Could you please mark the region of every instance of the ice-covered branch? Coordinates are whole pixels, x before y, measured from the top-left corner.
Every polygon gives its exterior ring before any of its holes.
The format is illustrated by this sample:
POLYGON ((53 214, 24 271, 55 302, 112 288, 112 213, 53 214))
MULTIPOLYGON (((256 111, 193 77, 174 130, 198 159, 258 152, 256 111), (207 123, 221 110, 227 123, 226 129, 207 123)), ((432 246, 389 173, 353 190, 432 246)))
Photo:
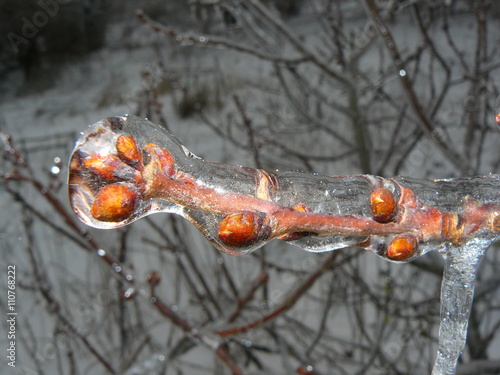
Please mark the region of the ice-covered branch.
POLYGON ((336 176, 323 176, 297 172, 274 172, 207 162, 193 155, 164 129, 145 120, 130 116, 111 118, 98 122, 82 136, 71 159, 69 186, 73 208, 84 222, 98 228, 117 228, 154 212, 172 212, 184 216, 194 223, 212 243, 222 251, 233 254, 244 254, 254 250, 273 239, 285 240, 310 251, 327 251, 350 246, 359 246, 391 260, 407 261, 434 249, 445 251, 450 246, 460 246, 477 236, 496 237, 500 230, 500 178, 495 175, 452 180, 421 180, 397 177, 389 179, 368 175, 336 176))
POLYGON ((438 250, 445 255, 447 262, 442 290, 442 320, 440 334, 440 345, 435 374, 452 372, 463 346, 473 292, 473 284, 480 257, 491 243, 500 236, 500 176, 494 175, 448 180, 424 180, 398 177, 389 179, 368 175, 326 176, 297 172, 275 172, 207 162, 195 156, 162 127, 133 116, 106 118, 90 127, 78 142, 70 162, 69 188, 73 209, 85 223, 98 228, 117 228, 156 212, 176 213, 188 219, 219 249, 229 254, 245 254, 257 249, 270 240, 277 239, 289 242, 306 250, 320 252, 355 246, 363 248, 391 261, 402 262, 410 261, 431 250, 438 250))

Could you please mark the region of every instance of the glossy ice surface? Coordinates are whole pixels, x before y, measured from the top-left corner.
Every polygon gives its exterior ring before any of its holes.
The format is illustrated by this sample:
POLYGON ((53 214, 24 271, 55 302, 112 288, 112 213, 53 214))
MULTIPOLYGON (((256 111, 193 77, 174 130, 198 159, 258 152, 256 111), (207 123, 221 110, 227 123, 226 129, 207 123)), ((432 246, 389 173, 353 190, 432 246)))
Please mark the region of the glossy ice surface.
POLYGON ((500 236, 500 178, 496 175, 447 180, 424 180, 398 177, 389 179, 369 175, 327 176, 298 172, 274 172, 209 162, 196 157, 165 129, 146 120, 131 115, 104 119, 91 126, 78 141, 70 161, 69 190, 72 207, 82 221, 96 228, 107 229, 120 227, 152 213, 163 212, 175 213, 189 219, 219 250, 232 254, 247 254, 273 239, 287 241, 308 251, 318 252, 335 250, 351 246, 361 247, 391 261, 402 262, 410 261, 431 250, 441 251, 447 260, 442 291, 442 321, 440 333, 440 346, 434 374, 453 373, 457 359, 463 347, 473 292, 473 284, 479 260, 491 242, 500 236))
POLYGON ((436 181, 404 178, 386 179, 368 175, 338 176, 324 176, 298 172, 273 172, 207 162, 195 156, 162 127, 136 117, 129 116, 105 119, 90 127, 77 144, 71 160, 69 183, 72 206, 82 221, 94 227, 105 229, 120 227, 152 213, 169 212, 184 216, 196 225, 214 245, 225 252, 241 254, 255 250, 273 238, 281 238, 309 251, 328 251, 354 245, 362 246, 383 256, 396 235, 415 235, 419 248, 418 255, 433 249, 444 250, 449 243, 464 241, 463 218, 470 206, 478 206, 485 203, 495 205, 492 209, 485 207, 472 232, 476 235, 495 232, 494 224, 500 199, 498 176, 436 181), (220 223, 225 216, 243 212, 259 213, 266 226, 272 227, 271 233, 237 245, 234 241, 225 242, 220 239, 220 223), (388 209, 393 205, 392 219, 384 221, 382 208, 374 208, 377 190, 392 197, 392 202, 378 203, 388 209), (108 194, 116 199, 104 207, 101 201, 108 194), (445 229, 448 220, 453 228, 445 229), (445 233, 448 229, 457 233, 445 233))

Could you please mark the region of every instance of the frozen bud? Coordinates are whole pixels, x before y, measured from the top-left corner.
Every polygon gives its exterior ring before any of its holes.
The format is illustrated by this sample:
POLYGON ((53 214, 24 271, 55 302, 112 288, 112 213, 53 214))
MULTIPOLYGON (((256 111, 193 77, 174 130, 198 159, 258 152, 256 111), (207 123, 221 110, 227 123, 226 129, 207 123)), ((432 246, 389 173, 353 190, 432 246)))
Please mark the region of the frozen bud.
POLYGON ((387 250, 387 257, 392 260, 397 261, 404 261, 408 260, 417 252, 418 246, 418 241, 414 235, 400 235, 395 237, 389 246, 387 250))
POLYGON ((302 203, 298 203, 298 204, 294 206, 294 210, 301 212, 305 212, 310 213, 312 212, 312 209, 307 206, 306 204, 302 203))
POLYGON ((378 189, 373 191, 370 195, 370 206, 374 220, 381 223, 385 223, 393 220, 397 212, 397 205, 395 200, 394 195, 390 190, 386 189, 378 189))
POLYGON ((139 198, 137 192, 125 184, 118 183, 103 187, 96 195, 91 210, 91 215, 97 220, 107 222, 120 222, 130 217, 134 212, 139 198))
POLYGON ((255 212, 247 211, 228 215, 220 222, 218 230, 218 237, 224 244, 235 247, 250 246, 258 242, 259 241, 268 239, 271 233, 271 229, 264 219, 263 215, 255 212))
POLYGON ((144 148, 144 152, 146 153, 147 159, 145 160, 145 164, 150 164, 148 163, 154 162, 158 163, 159 168, 166 176, 171 177, 175 176, 176 171, 175 160, 171 153, 166 150, 155 144, 147 144, 144 148))
POLYGON ((87 157, 83 162, 86 168, 90 170, 97 175, 102 178, 107 180, 111 180, 115 178, 118 170, 124 165, 118 157, 114 155, 108 155, 104 156, 97 154, 87 157))
POLYGON ((497 233, 500 232, 500 212, 493 212, 490 216, 490 226, 491 230, 493 233, 497 233))
POLYGON ((139 172, 125 163, 115 155, 110 155, 102 156, 97 154, 87 157, 83 162, 85 167, 101 178, 108 181, 119 180, 134 181, 138 183, 142 183, 142 178, 139 172))
POLYGON ((141 151, 139 149, 133 137, 128 135, 126 136, 121 136, 117 138, 116 145, 117 153, 121 160, 133 166, 136 166, 140 164, 142 157, 141 151))

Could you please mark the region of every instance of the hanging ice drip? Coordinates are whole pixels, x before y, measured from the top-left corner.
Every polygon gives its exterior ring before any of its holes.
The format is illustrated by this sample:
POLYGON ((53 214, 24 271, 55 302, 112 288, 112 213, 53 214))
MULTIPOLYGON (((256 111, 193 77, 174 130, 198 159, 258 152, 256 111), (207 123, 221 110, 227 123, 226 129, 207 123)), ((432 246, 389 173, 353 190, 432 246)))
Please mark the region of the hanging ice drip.
POLYGON ((500 177, 495 175, 449 180, 424 180, 405 178, 388 179, 369 175, 323 176, 297 172, 275 172, 208 162, 195 156, 161 126, 133 116, 105 118, 90 127, 79 140, 70 161, 69 188, 72 207, 82 221, 91 226, 104 229, 120 227, 152 213, 167 212, 178 214, 190 220, 218 249, 231 254, 244 254, 254 251, 269 241, 276 239, 289 242, 308 251, 323 252, 354 246, 363 248, 393 262, 407 262, 431 250, 439 250, 447 259, 442 291, 442 320, 440 334, 440 346, 434 374, 452 373, 463 346, 472 297, 475 274, 481 256, 491 243, 500 236, 500 177))

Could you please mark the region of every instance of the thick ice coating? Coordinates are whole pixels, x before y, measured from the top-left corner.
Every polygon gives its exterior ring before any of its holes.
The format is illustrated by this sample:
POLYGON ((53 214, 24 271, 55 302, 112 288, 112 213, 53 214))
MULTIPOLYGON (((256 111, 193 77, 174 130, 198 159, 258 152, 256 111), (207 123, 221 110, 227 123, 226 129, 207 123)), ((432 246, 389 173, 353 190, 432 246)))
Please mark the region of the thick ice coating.
POLYGON ((106 118, 90 127, 78 142, 71 159, 69 185, 72 206, 81 220, 92 226, 105 229, 119 227, 156 212, 170 212, 184 216, 197 226, 209 240, 222 251, 233 254, 245 254, 276 238, 290 242, 309 251, 328 251, 350 246, 360 246, 392 261, 408 261, 432 249, 445 249, 447 245, 459 245, 479 233, 488 232, 493 239, 499 231, 500 199, 498 176, 442 181, 415 180, 402 178, 386 179, 369 175, 337 176, 323 176, 297 172, 275 172, 207 162, 193 155, 165 129, 146 120, 131 116, 106 118))
POLYGON ((219 249, 229 254, 243 254, 256 250, 270 240, 277 239, 289 242, 306 250, 318 252, 334 250, 350 246, 362 247, 390 261, 407 262, 431 250, 440 250, 447 259, 442 289, 442 305, 439 349, 433 374, 452 374, 464 345, 473 292, 473 284, 480 258, 491 243, 500 236, 500 177, 495 175, 449 180, 424 180, 405 178, 387 179, 369 175, 323 176, 297 172, 275 172, 207 162, 195 156, 162 127, 135 116, 123 116, 104 119, 91 126, 77 143, 70 162, 69 189, 72 207, 81 220, 94 227, 105 229, 120 227, 152 213, 167 212, 178 214, 188 219, 219 249))

